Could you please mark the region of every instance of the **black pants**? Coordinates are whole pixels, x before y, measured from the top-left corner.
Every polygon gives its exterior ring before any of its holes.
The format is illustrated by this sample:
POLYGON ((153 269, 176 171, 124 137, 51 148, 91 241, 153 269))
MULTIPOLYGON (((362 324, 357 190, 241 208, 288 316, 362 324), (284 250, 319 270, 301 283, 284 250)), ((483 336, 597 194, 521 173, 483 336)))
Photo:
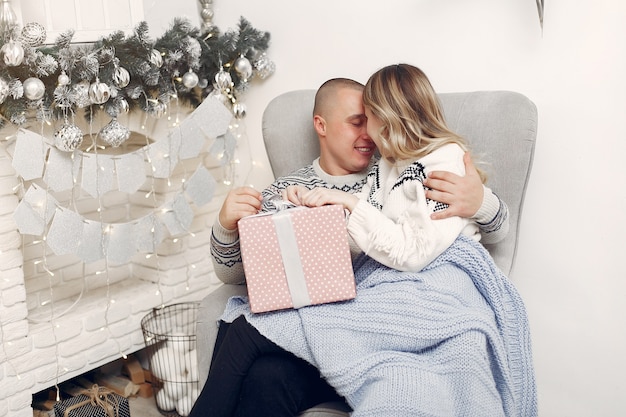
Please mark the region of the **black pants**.
POLYGON ((284 350, 263 336, 241 316, 231 324, 221 323, 219 329, 208 379, 189 417, 294 417, 304 410, 322 402, 331 401, 342 401, 341 397, 320 376, 318 370, 307 362, 284 350))

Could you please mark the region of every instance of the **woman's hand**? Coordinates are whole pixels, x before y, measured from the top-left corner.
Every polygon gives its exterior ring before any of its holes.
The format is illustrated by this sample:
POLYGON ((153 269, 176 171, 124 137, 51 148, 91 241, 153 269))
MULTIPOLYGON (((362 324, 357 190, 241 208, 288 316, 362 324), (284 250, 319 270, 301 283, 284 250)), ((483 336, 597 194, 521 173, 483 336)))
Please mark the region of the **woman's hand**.
POLYGON ((351 212, 358 202, 358 198, 352 194, 338 190, 334 190, 321 187, 317 187, 311 190, 309 190, 301 186, 290 186, 283 192, 283 198, 288 200, 297 205, 302 205, 310 207, 317 207, 332 204, 342 205, 343 207, 351 212))

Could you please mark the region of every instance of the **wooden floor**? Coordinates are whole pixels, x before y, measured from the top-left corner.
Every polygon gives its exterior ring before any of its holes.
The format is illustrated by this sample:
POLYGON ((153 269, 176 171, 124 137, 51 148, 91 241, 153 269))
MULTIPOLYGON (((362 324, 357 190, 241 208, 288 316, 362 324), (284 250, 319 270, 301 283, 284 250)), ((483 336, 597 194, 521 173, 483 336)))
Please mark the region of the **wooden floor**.
POLYGON ((156 403, 154 397, 144 398, 138 397, 129 398, 130 413, 132 417, 163 417, 163 414, 160 413, 156 406, 156 403))

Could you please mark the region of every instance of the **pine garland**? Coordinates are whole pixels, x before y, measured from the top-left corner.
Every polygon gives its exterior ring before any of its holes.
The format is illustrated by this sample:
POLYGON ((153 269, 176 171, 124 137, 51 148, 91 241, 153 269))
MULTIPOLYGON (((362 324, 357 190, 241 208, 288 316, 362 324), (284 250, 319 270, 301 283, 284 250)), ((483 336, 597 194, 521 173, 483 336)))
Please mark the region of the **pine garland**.
POLYGON ((69 30, 60 35, 52 46, 30 45, 24 34, 25 27, 20 35, 16 26, 10 33, 1 34, 0 89, 0 128, 7 122, 20 126, 34 118, 38 121, 62 120, 82 109, 88 119, 103 111, 113 118, 126 111, 140 110, 158 117, 164 112, 172 99, 176 98, 181 104, 196 107, 209 95, 214 95, 232 108, 237 116, 238 95, 247 89, 250 78, 255 75, 263 79, 274 71, 274 64, 267 59, 265 52, 269 46, 270 34, 253 28, 245 18, 241 17, 237 29, 221 34, 216 26, 203 31, 192 25, 186 18, 175 18, 169 29, 156 40, 150 39, 148 23, 140 22, 130 35, 117 31, 91 44, 72 44, 73 30, 69 30), (27 88, 42 89, 41 81, 45 90, 40 98, 26 91, 24 81, 30 78, 27 88), (243 69, 236 67, 238 62, 244 64, 243 69))

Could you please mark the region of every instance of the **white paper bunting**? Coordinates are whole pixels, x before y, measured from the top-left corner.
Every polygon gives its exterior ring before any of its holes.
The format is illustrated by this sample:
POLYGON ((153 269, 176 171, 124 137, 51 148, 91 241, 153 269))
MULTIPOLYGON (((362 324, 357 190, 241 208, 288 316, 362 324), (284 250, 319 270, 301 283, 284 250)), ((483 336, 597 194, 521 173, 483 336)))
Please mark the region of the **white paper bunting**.
POLYGON ((42 177, 46 153, 49 147, 43 140, 43 137, 31 131, 23 129, 19 129, 17 135, 16 145, 13 157, 12 165, 18 174, 25 180, 30 180, 42 177))
POLYGON ((188 233, 193 219, 193 211, 182 194, 178 194, 172 203, 168 205, 162 210, 161 219, 162 223, 165 225, 172 236, 179 236, 188 233))
POLYGON ((49 230, 47 235, 46 242, 56 255, 74 254, 76 253, 82 236, 83 226, 82 216, 68 209, 57 208, 49 230))
POLYGON ((82 187, 87 193, 93 197, 103 196, 107 192, 113 190, 115 185, 115 180, 114 161, 110 155, 90 154, 83 154, 82 163, 82 187))
POLYGON ((71 189, 75 184, 74 180, 78 176, 80 169, 80 158, 76 158, 76 153, 62 152, 51 146, 43 180, 47 183, 51 190, 59 192, 71 189))
POLYGON ((141 219, 135 224, 134 233, 136 240, 135 244, 138 251, 150 253, 155 252, 157 247, 164 239, 164 231, 162 225, 154 214, 151 214, 141 219))
POLYGON ((198 156, 206 142, 206 137, 196 121, 194 117, 189 117, 180 124, 179 128, 172 130, 171 135, 179 137, 181 142, 179 153, 179 158, 182 160, 193 158, 198 156))
POLYGON ((154 178, 169 178, 169 177, 174 169, 177 162, 170 153, 171 149, 171 139, 168 137, 158 142, 150 144, 147 149, 150 164, 153 168, 153 172, 152 174, 154 178))
POLYGON ((142 155, 138 153, 131 153, 119 156, 115 160, 118 187, 120 191, 130 194, 134 193, 143 185, 146 180, 144 159, 142 155))
POLYGON ((185 194, 193 201, 196 206, 200 207, 211 201, 216 189, 216 181, 206 168, 201 165, 185 184, 185 194))
POLYGON ((208 138, 215 138, 224 134, 228 131, 229 125, 233 117, 232 113, 230 111, 226 106, 216 99, 209 98, 204 100, 202 104, 190 115, 200 127, 208 138))
POLYGON ((103 232, 103 224, 99 222, 88 220, 84 220, 83 225, 82 234, 80 238, 80 242, 76 254, 86 263, 91 263, 104 258, 104 254, 103 248, 109 245, 103 232))
POLYGON ((107 259, 113 264, 122 264, 128 262, 136 252, 135 241, 133 234, 134 228, 132 223, 123 223, 119 224, 109 225, 108 234, 107 259))
POLYGON ((14 212, 14 220, 21 234, 43 235, 46 226, 53 218, 58 202, 43 189, 34 184, 29 187, 29 188, 16 208, 14 212))

